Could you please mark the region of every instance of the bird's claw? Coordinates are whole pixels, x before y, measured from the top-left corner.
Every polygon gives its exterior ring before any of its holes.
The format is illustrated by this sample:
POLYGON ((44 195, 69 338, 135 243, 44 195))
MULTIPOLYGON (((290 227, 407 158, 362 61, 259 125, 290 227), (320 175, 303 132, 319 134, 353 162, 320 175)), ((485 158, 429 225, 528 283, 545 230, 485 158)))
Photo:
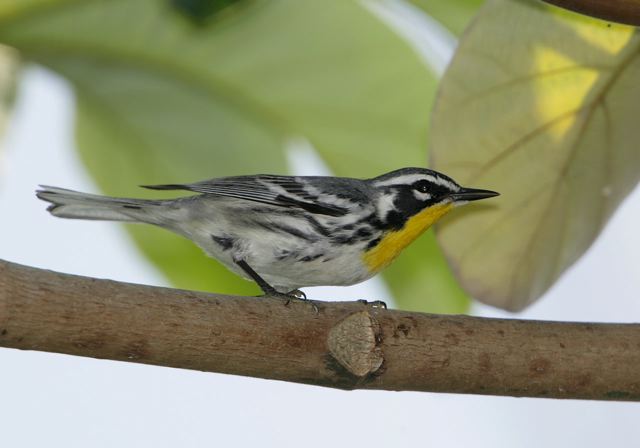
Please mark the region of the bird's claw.
POLYGON ((319 309, 316 304, 313 300, 308 299, 305 293, 301 291, 296 289, 287 293, 283 293, 276 291, 270 291, 264 296, 275 297, 284 300, 284 305, 287 306, 294 300, 297 300, 310 303, 312 306, 315 314, 319 314, 319 309))
POLYGON ((286 294, 300 300, 306 301, 308 300, 306 295, 303 291, 296 289, 297 290, 293 290, 286 294))
MULTIPOLYGON (((303 291, 297 289, 292 291, 291 291, 287 294, 291 297, 311 304, 316 315, 320 312, 316 304, 313 300, 308 299, 306 295, 303 291)), ((290 303, 290 299, 286 304, 290 303)))
POLYGON ((361 299, 357 301, 363 304, 363 305, 373 307, 371 308, 383 309, 387 309, 387 304, 383 301, 377 300, 373 301, 369 301, 362 299, 361 299))

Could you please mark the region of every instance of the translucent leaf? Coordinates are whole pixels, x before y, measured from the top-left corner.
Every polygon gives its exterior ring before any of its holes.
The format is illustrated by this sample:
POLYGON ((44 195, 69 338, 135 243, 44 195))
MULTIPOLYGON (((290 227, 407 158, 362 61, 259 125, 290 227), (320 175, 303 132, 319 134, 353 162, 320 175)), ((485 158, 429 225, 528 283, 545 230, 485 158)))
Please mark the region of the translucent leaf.
POLYGON ((470 21, 476 13, 485 0, 409 0, 414 4, 422 9, 433 18, 437 20, 450 30, 453 34, 460 35, 470 21))
POLYGON ((590 246, 620 202, 637 184, 640 174, 639 128, 640 104, 640 38, 635 28, 607 23, 529 1, 491 0, 481 11, 475 22, 463 38, 453 62, 443 80, 433 119, 431 142, 433 165, 465 185, 498 190, 503 195, 487 203, 462 207, 438 227, 438 237, 459 278, 468 291, 485 303, 516 311, 540 297, 590 246))
MULTIPOLYGON (((406 165, 424 165, 427 121, 436 83, 410 47, 356 1, 307 2, 293 1, 249 2, 242 8, 225 9, 216 20, 196 25, 174 9, 175 3, 150 0, 60 3, 32 0, 28 9, 17 6, 4 19, 0 8, 0 40, 15 46, 31 58, 61 73, 74 84, 78 99, 78 140, 82 155, 99 185, 109 194, 140 195, 145 193, 133 187, 138 184, 189 181, 224 175, 263 172, 284 173, 283 142, 300 135, 310 141, 339 175, 372 176, 406 165)), ((206 258, 190 243, 158 229, 135 227, 130 230, 147 255, 180 287, 239 293, 252 287, 206 258)), ((433 296, 439 310, 459 311, 466 298, 451 276, 431 274, 448 271, 443 258, 432 239, 425 238, 397 263, 408 268, 387 276, 403 307, 407 299, 423 299, 422 309, 430 309, 433 296)))

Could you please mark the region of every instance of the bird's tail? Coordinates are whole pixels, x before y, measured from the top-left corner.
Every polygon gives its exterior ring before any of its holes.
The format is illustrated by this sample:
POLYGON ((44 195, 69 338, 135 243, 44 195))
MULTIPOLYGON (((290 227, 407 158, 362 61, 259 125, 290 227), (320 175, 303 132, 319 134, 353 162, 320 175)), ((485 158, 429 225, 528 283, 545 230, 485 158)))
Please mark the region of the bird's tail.
POLYGON ((40 199, 46 201, 51 204, 47 209, 52 215, 63 218, 94 220, 103 220, 133 222, 143 222, 157 224, 156 219, 159 213, 153 213, 158 206, 162 205, 167 201, 120 198, 116 198, 84 193, 61 188, 41 185, 41 189, 36 191, 36 196, 40 199))

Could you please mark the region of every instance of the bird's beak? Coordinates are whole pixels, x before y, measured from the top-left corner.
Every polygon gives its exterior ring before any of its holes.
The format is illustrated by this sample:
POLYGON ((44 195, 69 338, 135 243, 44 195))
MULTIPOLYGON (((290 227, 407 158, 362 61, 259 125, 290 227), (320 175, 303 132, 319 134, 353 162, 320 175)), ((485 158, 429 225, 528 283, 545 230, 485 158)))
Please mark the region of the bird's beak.
POLYGON ((450 197, 454 202, 469 201, 474 201, 488 198, 492 197, 499 196, 499 193, 494 191, 488 190, 469 188, 462 188, 459 192, 451 194, 450 197))

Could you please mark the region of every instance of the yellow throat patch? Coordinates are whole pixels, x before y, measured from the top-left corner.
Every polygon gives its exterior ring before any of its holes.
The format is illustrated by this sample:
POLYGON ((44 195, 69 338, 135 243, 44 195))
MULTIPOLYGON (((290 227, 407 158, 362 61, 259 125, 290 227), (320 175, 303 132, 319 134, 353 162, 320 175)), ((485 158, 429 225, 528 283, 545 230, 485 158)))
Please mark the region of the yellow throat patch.
POLYGON ((377 272, 389 265, 401 252, 405 248, 424 232, 434 223, 454 207, 452 203, 437 205, 429 207, 410 218, 400 230, 386 233, 381 240, 376 246, 364 253, 363 260, 370 271, 377 272))

